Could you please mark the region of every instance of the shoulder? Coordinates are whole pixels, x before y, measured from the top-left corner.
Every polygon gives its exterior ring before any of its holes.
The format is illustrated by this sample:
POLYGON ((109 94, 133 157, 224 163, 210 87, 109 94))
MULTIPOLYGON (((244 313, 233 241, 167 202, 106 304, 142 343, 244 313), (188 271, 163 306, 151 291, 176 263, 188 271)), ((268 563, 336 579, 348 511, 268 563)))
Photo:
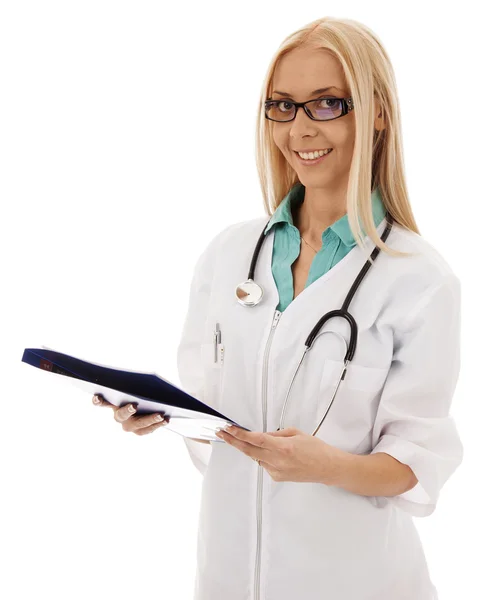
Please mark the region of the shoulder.
POLYGON ((256 218, 236 222, 225 227, 215 234, 213 238, 208 242, 204 252, 212 253, 221 251, 221 249, 236 243, 243 244, 252 239, 258 239, 259 235, 263 230, 269 220, 268 215, 256 218))
POLYGON ((216 264, 219 257, 224 256, 228 252, 234 251, 236 247, 241 248, 248 247, 255 243, 269 220, 269 216, 265 216, 241 221, 233 223, 219 230, 206 244, 201 252, 197 261, 196 270, 209 270, 213 272, 216 264))
POLYGON ((409 264, 413 264, 431 274, 431 276, 441 277, 455 275, 452 267, 443 255, 426 239, 420 235, 395 223, 391 232, 390 237, 386 243, 391 242, 392 247, 401 251, 413 254, 409 259, 409 264))
POLYGON ((403 304, 404 308, 413 300, 423 302, 441 289, 447 289, 457 295, 460 294, 460 280, 450 264, 434 245, 422 236, 395 223, 385 243, 391 248, 399 251, 409 253, 409 256, 394 257, 382 252, 384 269, 381 275, 389 281, 389 288, 393 296, 403 304))

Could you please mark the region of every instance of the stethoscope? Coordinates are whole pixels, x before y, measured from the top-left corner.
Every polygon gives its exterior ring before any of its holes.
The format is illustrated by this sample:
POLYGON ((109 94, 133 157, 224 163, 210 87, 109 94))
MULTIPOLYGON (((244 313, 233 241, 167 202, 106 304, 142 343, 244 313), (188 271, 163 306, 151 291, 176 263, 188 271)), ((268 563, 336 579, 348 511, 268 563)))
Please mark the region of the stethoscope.
MULTIPOLYGON (((287 392, 282 411, 278 430, 283 428, 285 410, 293 383, 306 354, 311 348, 317 336, 327 333, 333 333, 339 336, 345 345, 346 350, 343 362, 343 366, 328 407, 321 420, 311 435, 315 435, 326 417, 336 396, 340 383, 346 377, 347 368, 355 353, 357 344, 358 330, 356 321, 347 309, 359 286, 381 249, 376 246, 353 283, 341 308, 326 313, 315 325, 306 339, 304 351, 297 366, 287 392), (333 317, 342 317, 348 321, 350 328, 350 339, 348 344, 339 333, 331 331, 319 332, 325 323, 333 317)), ((253 281, 254 273, 260 250, 265 238, 264 233, 269 223, 267 223, 258 240, 252 257, 247 280, 236 287, 236 297, 239 303, 246 307, 256 306, 261 300, 263 296, 263 288, 253 281)), ((393 220, 389 212, 386 212, 387 225, 380 239, 385 242, 392 228, 393 220)))

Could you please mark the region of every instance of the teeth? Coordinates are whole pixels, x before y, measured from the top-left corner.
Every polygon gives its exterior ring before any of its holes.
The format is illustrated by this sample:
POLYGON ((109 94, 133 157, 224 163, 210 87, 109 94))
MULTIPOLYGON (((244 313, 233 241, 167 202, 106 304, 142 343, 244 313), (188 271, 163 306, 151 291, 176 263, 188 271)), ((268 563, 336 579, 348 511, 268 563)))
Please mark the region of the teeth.
POLYGON ((315 159, 328 153, 333 149, 326 149, 328 150, 324 150, 306 153, 298 152, 299 156, 303 159, 315 159))

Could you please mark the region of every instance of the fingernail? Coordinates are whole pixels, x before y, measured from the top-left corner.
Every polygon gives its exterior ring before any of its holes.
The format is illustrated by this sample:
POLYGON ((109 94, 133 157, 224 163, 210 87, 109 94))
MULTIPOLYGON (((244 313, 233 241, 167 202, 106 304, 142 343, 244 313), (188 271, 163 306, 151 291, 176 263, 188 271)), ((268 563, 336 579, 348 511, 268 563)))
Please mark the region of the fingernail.
POLYGON ((155 417, 158 422, 162 422, 164 420, 162 416, 161 418, 161 415, 156 415, 156 417, 155 417))
POLYGON ((100 404, 101 402, 100 398, 96 395, 95 395, 93 399, 93 402, 96 404, 100 404))
POLYGON ((136 409, 133 405, 129 405, 128 410, 130 413, 134 413, 136 410, 136 409))

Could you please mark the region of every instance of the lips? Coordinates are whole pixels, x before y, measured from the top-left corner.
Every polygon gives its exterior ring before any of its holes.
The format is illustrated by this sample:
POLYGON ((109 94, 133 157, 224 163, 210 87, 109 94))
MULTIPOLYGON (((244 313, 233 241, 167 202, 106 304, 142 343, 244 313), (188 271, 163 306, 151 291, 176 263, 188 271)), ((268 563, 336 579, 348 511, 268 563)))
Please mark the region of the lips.
POLYGON ((302 159, 300 155, 295 151, 294 151, 297 155, 297 159, 301 165, 308 166, 313 166, 325 160, 331 154, 333 150, 331 150, 331 151, 316 158, 310 159, 302 159))
POLYGON ((332 150, 332 148, 328 148, 326 149, 315 149, 309 150, 307 149, 298 151, 294 150, 293 151, 298 154, 300 153, 298 152, 305 153, 314 152, 323 150, 332 150))

